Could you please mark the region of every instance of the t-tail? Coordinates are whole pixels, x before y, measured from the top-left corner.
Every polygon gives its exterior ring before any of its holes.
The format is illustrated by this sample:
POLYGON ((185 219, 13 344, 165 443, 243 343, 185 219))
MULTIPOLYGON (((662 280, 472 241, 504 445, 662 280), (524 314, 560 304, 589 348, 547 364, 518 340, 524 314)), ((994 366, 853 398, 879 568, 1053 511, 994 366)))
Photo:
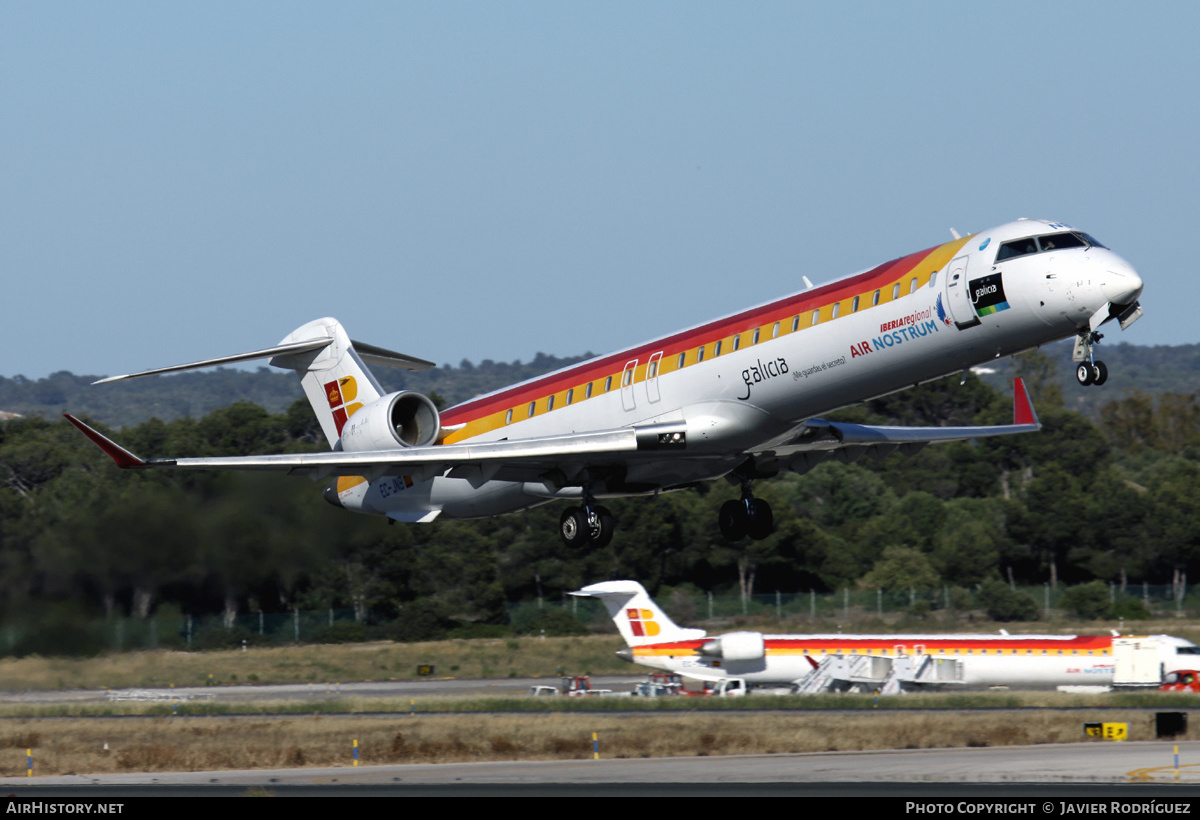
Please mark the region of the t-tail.
POLYGON ((623 638, 630 648, 649 644, 702 639, 707 633, 701 629, 679 627, 654 602, 640 583, 628 580, 600 582, 570 593, 575 596, 597 598, 604 604, 623 638))
POLYGON ((289 334, 275 347, 251 352, 102 379, 100 383, 267 358, 273 366, 295 371, 332 450, 350 451, 427 445, 435 442, 441 433, 437 409, 428 398, 418 393, 402 392, 386 395, 367 364, 417 370, 432 367, 434 363, 351 340, 338 320, 328 317, 309 322, 289 334), (369 424, 373 418, 385 423, 369 424))

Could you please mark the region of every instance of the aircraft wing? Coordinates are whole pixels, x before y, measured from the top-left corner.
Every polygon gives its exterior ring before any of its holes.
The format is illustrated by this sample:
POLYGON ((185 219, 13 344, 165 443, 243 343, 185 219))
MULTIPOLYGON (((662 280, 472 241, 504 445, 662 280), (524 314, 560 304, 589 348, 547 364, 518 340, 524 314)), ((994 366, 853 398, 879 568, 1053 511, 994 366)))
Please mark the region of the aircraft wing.
POLYGON ((792 469, 804 470, 806 461, 813 462, 836 455, 847 461, 870 450, 881 456, 898 449, 910 455, 931 443, 956 441, 1033 432, 1041 428, 1023 380, 1017 377, 1014 381, 1014 423, 1006 425, 927 427, 883 426, 836 422, 817 418, 808 420, 795 435, 770 448, 770 453, 792 469))
POLYGON ((279 471, 321 478, 344 475, 372 478, 392 474, 408 474, 419 480, 452 471, 452 475, 482 481, 498 478, 505 480, 536 480, 550 470, 568 471, 573 464, 580 470, 591 464, 657 450, 683 449, 686 431, 682 423, 650 424, 612 430, 536 438, 353 452, 333 452, 223 457, 141 458, 68 413, 64 416, 123 469, 142 468, 213 470, 229 469, 279 471))
MULTIPOLYGON (((229 469, 279 471, 321 479, 336 476, 361 476, 372 480, 387 475, 407 475, 419 481, 441 475, 467 479, 476 485, 492 480, 548 482, 560 486, 576 485, 589 468, 629 461, 713 456, 688 452, 686 422, 663 422, 608 430, 534 438, 350 452, 339 451, 291 454, 216 457, 141 458, 70 414, 64 416, 121 467, 198 470, 229 469)), ((752 455, 759 459, 774 460, 800 472, 832 456, 849 461, 869 450, 882 456, 898 448, 912 453, 930 443, 1031 432, 1041 428, 1023 383, 1019 378, 1014 383, 1014 424, 1008 425, 963 427, 911 427, 862 425, 815 419, 805 422, 795 433, 752 455)))

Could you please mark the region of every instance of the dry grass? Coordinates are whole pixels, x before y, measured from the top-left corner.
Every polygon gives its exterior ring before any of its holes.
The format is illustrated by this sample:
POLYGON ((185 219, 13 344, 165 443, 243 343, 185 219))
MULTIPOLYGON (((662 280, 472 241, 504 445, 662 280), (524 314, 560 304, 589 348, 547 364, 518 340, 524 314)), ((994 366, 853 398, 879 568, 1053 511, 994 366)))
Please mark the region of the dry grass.
POLYGON ((1153 739, 1153 715, 1143 713, 1040 711, 971 713, 937 712, 796 713, 710 713, 642 715, 566 714, 397 716, 393 717, 337 716, 260 718, 152 718, 111 720, 89 719, 9 719, 0 724, 0 776, 24 775, 27 749, 33 749, 34 775, 275 768, 351 765, 353 741, 358 739, 360 765, 502 760, 588 759, 592 754, 592 732, 598 733, 602 758, 628 758, 1042 744, 1083 740, 1083 722, 1127 722, 1131 740, 1153 739))
POLYGON ((443 641, 405 644, 387 642, 278 648, 251 648, 246 651, 191 652, 165 651, 123 653, 86 659, 28 657, 0 659, 0 683, 6 691, 185 686, 214 684, 343 682, 354 681, 415 679, 420 664, 434 664, 436 676, 467 678, 499 678, 555 675, 559 666, 577 674, 628 674, 633 667, 615 657, 615 652, 624 645, 617 635, 568 638, 516 638, 443 641))

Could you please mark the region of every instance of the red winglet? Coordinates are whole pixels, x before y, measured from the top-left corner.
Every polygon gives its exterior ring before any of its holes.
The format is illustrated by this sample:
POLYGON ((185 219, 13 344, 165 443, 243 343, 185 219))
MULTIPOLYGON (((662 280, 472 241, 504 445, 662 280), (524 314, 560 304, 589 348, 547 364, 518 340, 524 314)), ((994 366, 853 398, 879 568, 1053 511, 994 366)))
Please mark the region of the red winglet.
POLYGON ((1039 424, 1036 414, 1024 383, 1023 378, 1014 378, 1014 425, 1020 425, 1039 424))
POLYGON ((70 414, 64 414, 64 417, 85 435, 89 439, 114 460, 118 467, 125 469, 146 467, 145 461, 106 437, 70 414))

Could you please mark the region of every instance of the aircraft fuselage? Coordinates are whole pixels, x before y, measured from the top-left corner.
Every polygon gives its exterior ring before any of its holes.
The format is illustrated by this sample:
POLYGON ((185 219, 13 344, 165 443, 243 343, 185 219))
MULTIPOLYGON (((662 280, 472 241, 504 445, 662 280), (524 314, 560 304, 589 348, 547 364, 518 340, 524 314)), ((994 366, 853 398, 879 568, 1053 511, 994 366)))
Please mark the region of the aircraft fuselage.
MULTIPOLYGON (((1059 223, 1023 219, 900 258, 874 268, 465 402, 442 413, 442 426, 455 430, 443 443, 526 439, 631 425, 674 423, 687 427, 687 457, 635 457, 609 471, 590 469, 589 492, 596 498, 654 492, 721 476, 743 464, 747 453, 764 453, 784 444, 807 419, 1075 335, 1137 301, 1142 282, 1128 263, 1087 236, 1059 223), (1025 238, 1034 243, 1032 252, 1018 246, 1025 238)), ((559 498, 578 498, 584 493, 578 481, 515 480, 472 469, 426 478, 389 476, 370 482, 341 479, 335 499, 343 507, 408 521, 497 515, 559 498)))

